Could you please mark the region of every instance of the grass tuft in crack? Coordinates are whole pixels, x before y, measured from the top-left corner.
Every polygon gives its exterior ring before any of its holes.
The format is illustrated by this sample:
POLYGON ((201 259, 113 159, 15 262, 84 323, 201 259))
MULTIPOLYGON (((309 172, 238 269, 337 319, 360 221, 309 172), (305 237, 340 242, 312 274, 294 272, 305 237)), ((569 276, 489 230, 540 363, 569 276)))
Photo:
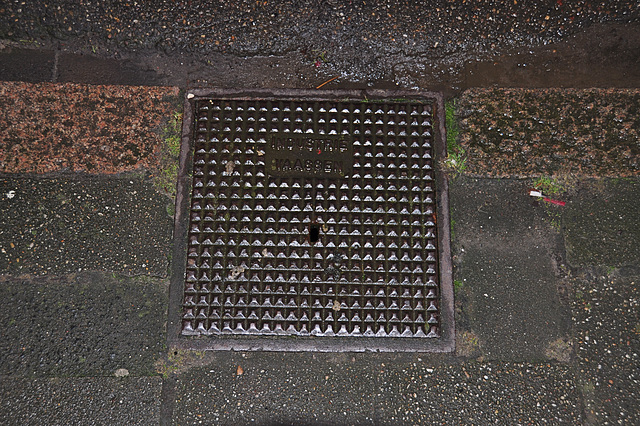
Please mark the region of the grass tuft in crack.
POLYGON ((447 157, 444 161, 445 168, 453 173, 454 177, 464 172, 467 168, 466 161, 466 153, 464 149, 459 143, 459 130, 456 118, 456 104, 455 100, 450 100, 445 103, 445 121, 446 131, 447 157))
POLYGON ((542 191, 546 195, 556 195, 560 193, 565 191, 564 185, 556 178, 551 177, 547 176, 541 176, 534 180, 533 184, 535 188, 542 191))
MULTIPOLYGON (((533 183, 534 188, 542 192, 546 196, 556 196, 565 193, 568 189, 568 179, 562 179, 555 177, 545 176, 543 175, 533 180, 532 185, 533 183)), ((562 213, 557 207, 549 203, 542 203, 550 221, 551 227, 558 232, 562 232, 562 213)))
POLYGON ((454 280, 454 291, 456 295, 463 289, 464 285, 462 281, 458 280, 454 280))

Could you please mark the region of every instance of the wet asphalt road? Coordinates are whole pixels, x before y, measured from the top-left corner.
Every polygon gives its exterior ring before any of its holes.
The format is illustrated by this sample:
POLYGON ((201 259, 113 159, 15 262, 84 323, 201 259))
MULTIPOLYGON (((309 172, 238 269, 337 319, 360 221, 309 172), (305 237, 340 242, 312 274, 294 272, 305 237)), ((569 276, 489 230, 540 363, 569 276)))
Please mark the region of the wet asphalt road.
POLYGON ((347 56, 341 51, 359 52, 363 66, 370 60, 398 54, 440 57, 459 53, 469 55, 476 53, 484 54, 509 47, 551 43, 595 23, 610 22, 632 22, 639 17, 638 3, 631 1, 571 1, 557 0, 536 2, 500 1, 430 1, 426 2, 388 1, 262 1, 245 0, 222 5, 216 2, 175 1, 127 2, 39 3, 10 3, 5 6, 0 24, 4 37, 19 39, 58 38, 62 40, 79 37, 89 42, 106 42, 124 49, 146 48, 195 52, 225 52, 240 55, 280 55, 293 50, 302 50, 314 55, 314 49, 327 50, 326 55, 347 56))
POLYGON ((539 2, 458 0, 422 2, 368 1, 243 1, 224 4, 192 1, 108 3, 98 2, 6 3, 0 15, 0 37, 24 47, 44 47, 111 60, 129 59, 140 72, 161 74, 145 76, 147 83, 193 84, 197 81, 225 85, 233 74, 234 84, 253 85, 263 77, 271 87, 281 76, 288 87, 308 87, 338 74, 343 84, 361 84, 380 87, 387 85, 440 88, 456 91, 466 87, 490 85, 584 86, 589 80, 597 86, 636 86, 640 81, 638 70, 640 31, 636 25, 640 16, 640 5, 633 1, 572 1, 558 0, 539 2))

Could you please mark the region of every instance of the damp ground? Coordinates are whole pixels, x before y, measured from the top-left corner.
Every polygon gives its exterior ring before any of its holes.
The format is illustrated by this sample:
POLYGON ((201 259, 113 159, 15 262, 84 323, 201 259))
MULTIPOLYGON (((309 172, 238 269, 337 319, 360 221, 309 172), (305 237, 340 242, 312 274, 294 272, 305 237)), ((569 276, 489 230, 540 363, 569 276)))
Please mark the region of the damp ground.
POLYGON ((638 144, 639 30, 637 4, 621 1, 607 3, 554 1, 533 10, 519 2, 502 6, 456 2, 416 10, 380 2, 326 3, 251 2, 206 9, 180 3, 171 8, 150 8, 147 3, 116 7, 84 5, 62 8, 14 4, 4 6, 1 24, 0 79, 22 83, 2 83, 0 209, 6 219, 0 227, 0 341, 0 417, 5 423, 64 424, 399 424, 432 422, 464 424, 637 424, 640 335, 638 296, 638 144), (166 345, 169 268, 172 258, 171 158, 171 119, 180 114, 181 90, 196 86, 313 88, 338 75, 326 88, 390 88, 442 90, 451 102, 458 131, 453 148, 465 159, 465 167, 449 170, 457 337, 453 354, 339 354, 183 351, 166 345), (566 205, 560 206, 528 195, 536 187, 566 205))

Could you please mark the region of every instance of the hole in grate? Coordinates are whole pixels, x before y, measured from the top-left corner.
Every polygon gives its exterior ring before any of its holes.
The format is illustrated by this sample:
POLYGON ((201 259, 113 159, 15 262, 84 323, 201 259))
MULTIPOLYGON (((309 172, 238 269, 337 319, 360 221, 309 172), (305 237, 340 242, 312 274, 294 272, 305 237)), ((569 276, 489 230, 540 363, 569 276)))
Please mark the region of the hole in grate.
POLYGON ((320 229, 318 225, 314 224, 310 226, 309 231, 309 240, 311 244, 318 242, 319 239, 320 229))

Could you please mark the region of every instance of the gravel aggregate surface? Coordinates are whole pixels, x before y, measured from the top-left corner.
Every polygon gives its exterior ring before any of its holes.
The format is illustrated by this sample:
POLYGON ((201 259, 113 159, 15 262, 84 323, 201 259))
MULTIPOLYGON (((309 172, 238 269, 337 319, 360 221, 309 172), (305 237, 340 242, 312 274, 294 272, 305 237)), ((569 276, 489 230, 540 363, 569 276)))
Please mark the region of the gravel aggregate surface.
POLYGON ((6 378, 0 379, 0 420, 3 424, 56 425, 125 425, 129 424, 144 425, 158 425, 159 398, 161 391, 161 378, 88 378, 54 378, 50 379, 6 378))
POLYGON ((627 90, 619 89, 475 89, 464 92, 456 105, 460 124, 460 143, 467 153, 467 173, 496 177, 524 177, 546 175, 569 175, 585 177, 596 176, 638 176, 640 172, 640 92, 634 89, 627 90))
POLYGON ((597 268, 586 270, 571 281, 575 295, 572 311, 576 330, 576 352, 580 377, 580 385, 584 396, 586 418, 590 424, 640 424, 640 414, 637 408, 640 397, 639 385, 640 381, 640 272, 637 268, 629 273, 622 269, 610 269, 597 268))
POLYGON ((44 173, 62 170, 93 173, 114 173, 156 167, 162 143, 162 128, 171 114, 178 108, 176 104, 178 88, 152 88, 117 86, 93 86, 73 84, 33 84, 17 82, 0 82, 0 108, 4 113, 0 119, 0 172, 44 173))

